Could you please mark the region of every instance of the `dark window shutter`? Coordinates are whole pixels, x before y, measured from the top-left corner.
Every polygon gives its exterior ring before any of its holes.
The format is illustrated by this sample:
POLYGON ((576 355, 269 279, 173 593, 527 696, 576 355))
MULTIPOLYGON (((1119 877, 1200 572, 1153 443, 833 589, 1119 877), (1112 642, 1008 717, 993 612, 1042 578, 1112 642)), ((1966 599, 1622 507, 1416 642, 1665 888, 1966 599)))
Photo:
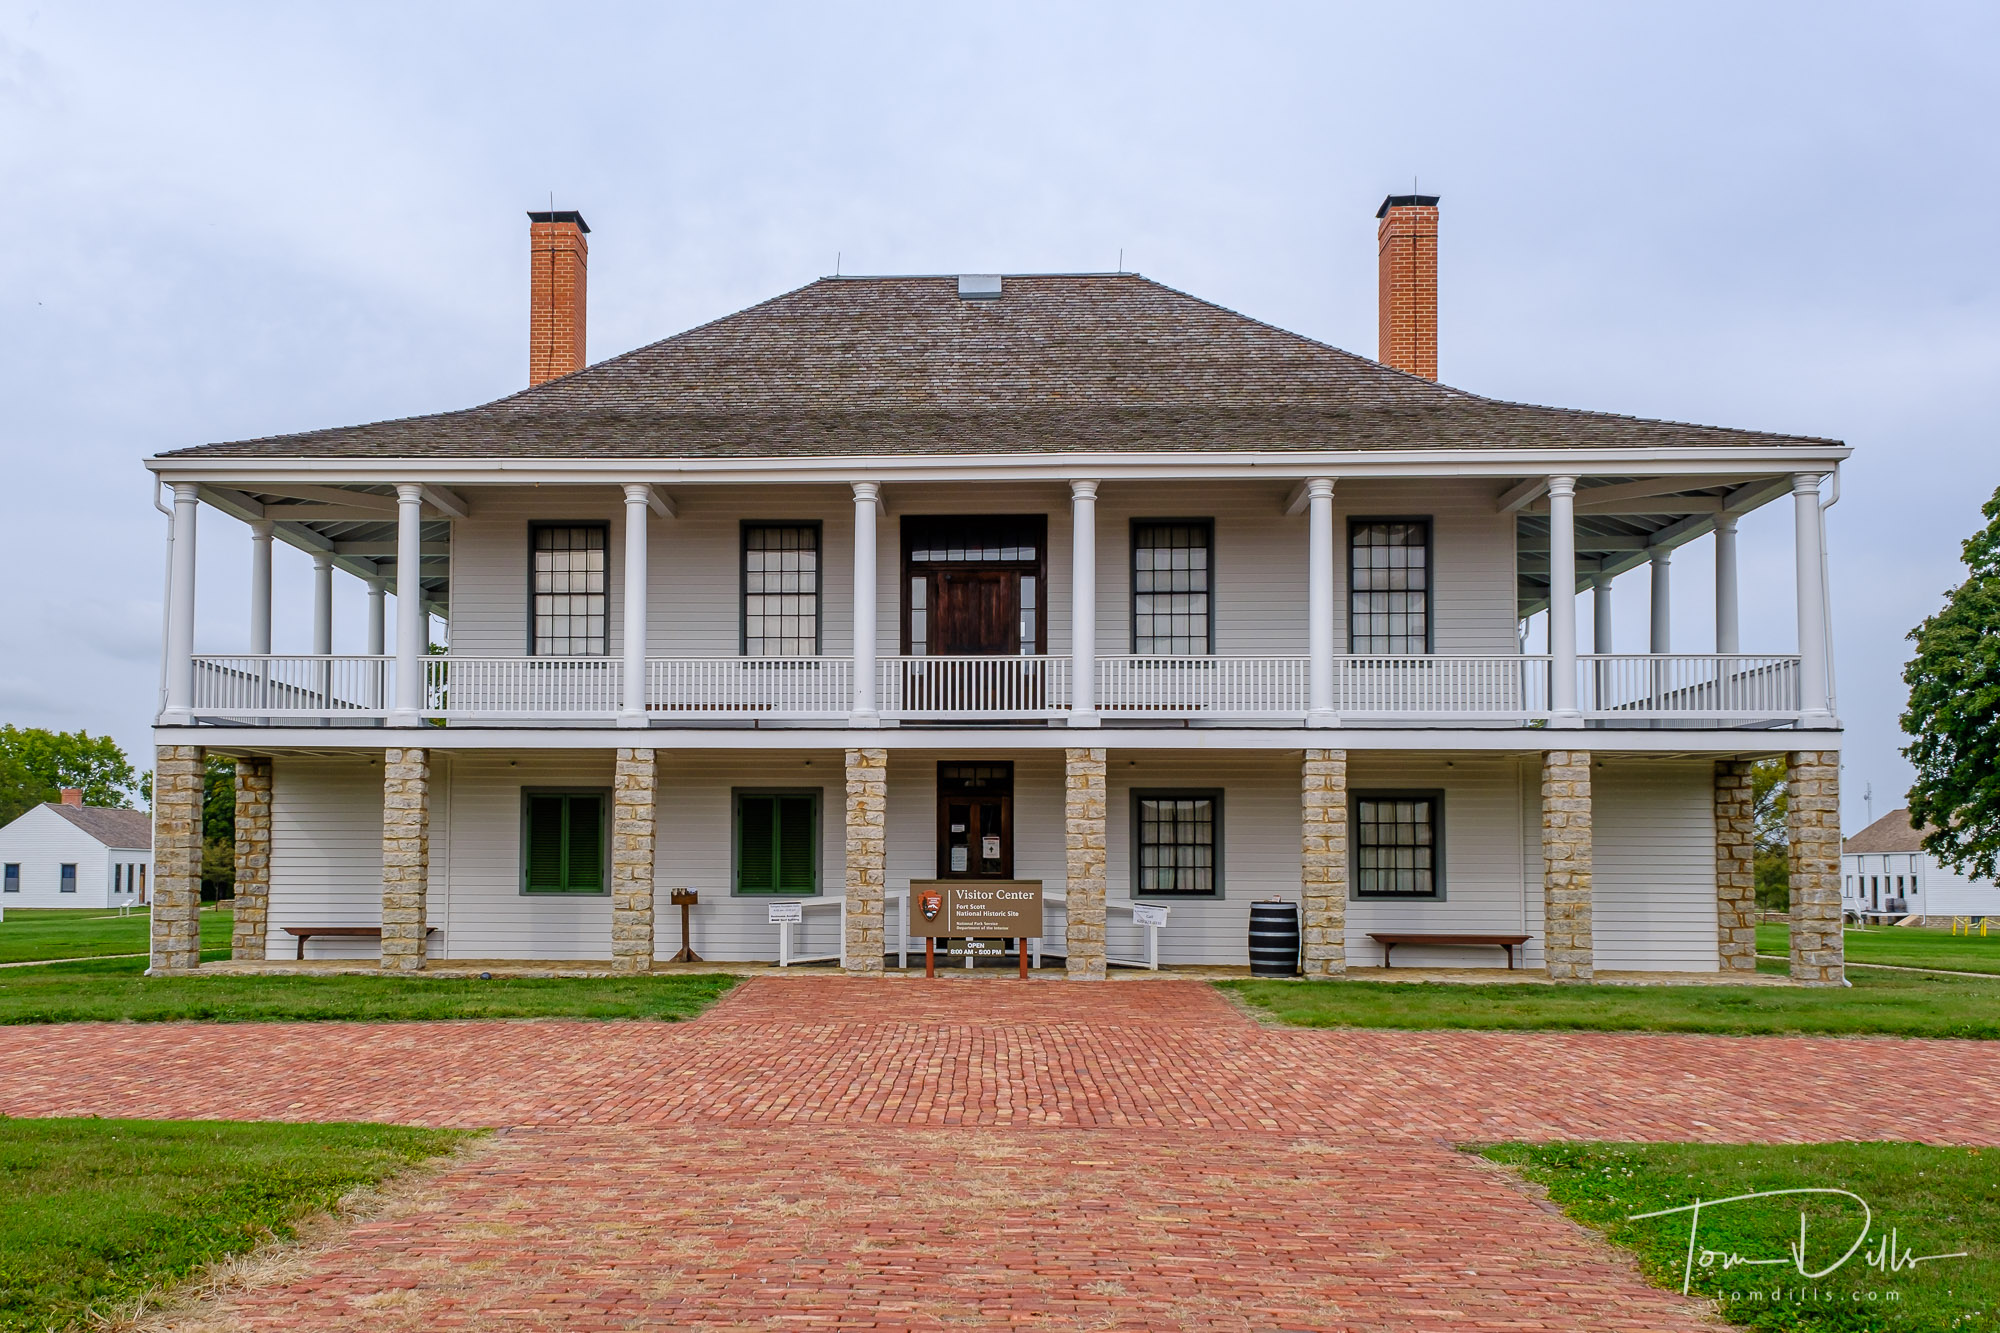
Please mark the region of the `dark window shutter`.
POLYGON ((572 892, 603 892, 603 799, 594 795, 577 795, 568 798, 567 867, 565 888, 572 892))
POLYGON ((778 892, 809 894, 814 891, 813 800, 807 796, 779 797, 778 861, 779 865, 778 892))
POLYGON ((739 852, 738 857, 739 891, 748 893, 777 891, 775 831, 777 798, 745 795, 739 801, 739 852))
POLYGON ((563 797, 548 795, 528 798, 527 887, 529 891, 558 892, 564 889, 562 868, 563 832, 563 797))

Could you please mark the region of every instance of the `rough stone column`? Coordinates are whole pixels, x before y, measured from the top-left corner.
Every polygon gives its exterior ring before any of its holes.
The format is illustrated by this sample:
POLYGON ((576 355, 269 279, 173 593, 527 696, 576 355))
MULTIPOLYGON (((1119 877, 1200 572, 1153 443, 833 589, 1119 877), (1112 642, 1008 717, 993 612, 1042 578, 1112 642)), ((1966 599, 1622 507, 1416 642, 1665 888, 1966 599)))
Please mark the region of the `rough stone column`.
POLYGON ((385 753, 383 819, 383 875, 381 965, 384 970, 417 971, 425 968, 427 911, 429 762, 427 749, 387 749, 385 753))
POLYGON ((234 861, 235 891, 232 936, 232 959, 259 961, 266 959, 270 875, 272 761, 269 757, 240 757, 236 763, 234 790, 234 861))
POLYGON ((1065 813, 1066 825, 1066 969, 1069 979, 1102 980, 1106 977, 1105 903, 1107 880, 1107 766, 1105 749, 1066 749, 1065 813))
POLYGON ((150 970, 194 969, 199 963, 199 932, 200 878, 203 842, 203 809, 206 751, 199 746, 158 746, 154 775, 154 850, 151 919, 150 970))
POLYGON ((845 752, 846 787, 845 824, 845 895, 843 967, 850 974, 879 974, 884 970, 886 861, 887 749, 850 749, 845 752))
POLYGON ((1592 839, 1591 756, 1589 752, 1553 750, 1544 753, 1542 772, 1542 841, 1544 860, 1544 951, 1546 975, 1557 981, 1590 982, 1594 975, 1592 903, 1592 839))
POLYGON ((611 850, 612 938, 613 969, 622 972, 644 972, 651 968, 655 954, 654 934, 656 753, 650 748, 619 748, 616 760, 611 850))
POLYGON ((1751 776, 1753 765, 1747 761, 1724 760, 1715 762, 1714 807, 1719 970, 1726 972, 1754 972, 1756 928, 1754 807, 1751 776))
POLYGON ((1348 800, 1345 750, 1306 750, 1302 776, 1303 972, 1308 977, 1337 977, 1345 975, 1345 907, 1349 886, 1348 800))
POLYGON ((1814 986, 1844 985, 1844 944, 1840 898, 1839 755, 1834 751, 1801 751, 1788 754, 1787 788, 1790 895, 1790 974, 1797 983, 1814 986))

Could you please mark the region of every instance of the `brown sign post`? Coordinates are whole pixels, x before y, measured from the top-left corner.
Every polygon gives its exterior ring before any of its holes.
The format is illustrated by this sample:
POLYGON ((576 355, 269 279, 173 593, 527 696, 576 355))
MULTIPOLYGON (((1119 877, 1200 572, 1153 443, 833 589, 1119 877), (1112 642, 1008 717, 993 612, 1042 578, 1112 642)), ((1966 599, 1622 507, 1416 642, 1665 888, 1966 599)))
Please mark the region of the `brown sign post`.
POLYGON ((999 938, 1016 940, 1019 952, 1021 977, 1026 980, 1028 968, 1028 941, 1043 934, 1042 889, 1041 881, 981 879, 911 881, 909 897, 909 932, 926 940, 926 977, 935 977, 935 940, 953 938, 999 938))

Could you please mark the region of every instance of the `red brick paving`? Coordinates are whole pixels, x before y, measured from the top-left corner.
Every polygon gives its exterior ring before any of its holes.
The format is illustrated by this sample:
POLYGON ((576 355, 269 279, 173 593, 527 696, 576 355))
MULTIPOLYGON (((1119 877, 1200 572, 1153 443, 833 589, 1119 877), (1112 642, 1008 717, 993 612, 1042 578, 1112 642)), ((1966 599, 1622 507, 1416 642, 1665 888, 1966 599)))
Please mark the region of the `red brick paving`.
POLYGON ((0 1113, 384 1120, 512 1128, 450 1172, 412 1211, 364 1224, 313 1257, 308 1273, 242 1294, 222 1314, 221 1325, 254 1328, 932 1327, 1025 1324, 1041 1328, 1585 1329, 1705 1327, 1699 1307, 1643 1285, 1626 1262, 1449 1143, 1464 1140, 1582 1138, 1810 1141, 1856 1136, 1881 1104, 1924 1105, 1921 1130, 1931 1142, 2000 1143, 2000 1044, 1865 1039, 1714 1038, 1650 1034, 1294 1031, 1257 1027, 1206 985, 860 981, 824 978, 751 981, 695 1023, 484 1022, 425 1024, 78 1025, 0 1029, 0 1113))

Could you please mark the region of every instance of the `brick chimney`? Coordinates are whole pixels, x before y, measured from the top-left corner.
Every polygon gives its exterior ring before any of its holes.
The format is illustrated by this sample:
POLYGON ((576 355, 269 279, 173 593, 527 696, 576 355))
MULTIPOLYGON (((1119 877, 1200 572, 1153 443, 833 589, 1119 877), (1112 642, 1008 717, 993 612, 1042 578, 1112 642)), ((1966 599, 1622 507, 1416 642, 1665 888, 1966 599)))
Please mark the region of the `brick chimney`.
POLYGON ((79 808, 83 807, 83 793, 81 789, 69 788, 62 788, 60 792, 60 801, 62 805, 72 807, 79 808))
POLYGON ((531 246, 530 387, 575 372, 586 365, 585 351, 588 226, 577 210, 531 212, 531 246))
POLYGON ((1429 380, 1437 380, 1437 274, 1438 196, 1388 195, 1378 212, 1379 312, 1378 361, 1429 380))

